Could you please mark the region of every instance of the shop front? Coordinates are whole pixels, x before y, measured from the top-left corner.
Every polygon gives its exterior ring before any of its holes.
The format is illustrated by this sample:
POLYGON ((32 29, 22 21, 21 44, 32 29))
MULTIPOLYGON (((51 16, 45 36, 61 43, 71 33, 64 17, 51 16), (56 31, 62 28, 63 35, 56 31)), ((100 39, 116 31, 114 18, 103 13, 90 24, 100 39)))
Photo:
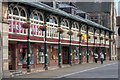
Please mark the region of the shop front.
MULTIPOLYGON (((9 41, 9 70, 21 70, 26 69, 27 65, 27 43, 23 42, 14 42, 16 41, 13 42, 9 41)), ((30 50, 30 64, 32 69, 38 67, 43 67, 42 64, 44 64, 44 59, 43 48, 42 44, 39 44, 31 43, 30 50)))
POLYGON ((48 44, 48 52, 49 60, 48 58, 49 62, 48 61, 49 65, 50 66, 57 66, 58 64, 58 45, 48 44))

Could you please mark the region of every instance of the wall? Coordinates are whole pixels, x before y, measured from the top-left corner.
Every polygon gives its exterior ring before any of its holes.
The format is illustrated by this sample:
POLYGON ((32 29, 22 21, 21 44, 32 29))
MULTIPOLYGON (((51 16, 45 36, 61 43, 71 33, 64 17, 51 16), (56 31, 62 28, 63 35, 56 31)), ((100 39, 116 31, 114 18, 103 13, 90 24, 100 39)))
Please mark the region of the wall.
MULTIPOLYGON (((3 56, 3 63, 2 61, 3 65, 3 77, 9 77, 9 73, 8 68, 9 64, 7 63, 9 62, 8 57, 8 31, 9 27, 7 22, 6 24, 7 20, 8 19, 3 18, 2 21, 2 31, 3 29, 2 36, 3 34, 2 43, 3 47, 2 50, 3 48, 2 53, 4 53, 3 56)), ((4 17, 7 13, 8 8, 8 4, 6 3, 2 3, 2 15, 3 13, 2 17, 4 17)))
MULTIPOLYGON (((2 42, 2 23, 1 25, 2 17, 1 19, 2 13, 0 13, 0 80, 2 77, 2 44, 1 46, 2 42)), ((1 11, 2 9, 2 3, 0 1, 0 12, 3 12, 1 11)))

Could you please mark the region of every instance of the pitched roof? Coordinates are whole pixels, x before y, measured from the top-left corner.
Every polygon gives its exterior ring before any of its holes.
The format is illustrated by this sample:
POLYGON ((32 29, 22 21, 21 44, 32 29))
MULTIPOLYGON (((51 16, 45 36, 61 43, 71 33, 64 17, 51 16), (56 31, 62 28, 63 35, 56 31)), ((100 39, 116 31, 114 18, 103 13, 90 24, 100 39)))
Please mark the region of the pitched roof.
MULTIPOLYGON (((49 6, 40 2, 33 2, 35 1, 31 2, 30 2, 26 0, 19 0, 20 3, 27 5, 32 6, 38 9, 42 9, 53 14, 59 15, 67 18, 81 22, 94 27, 97 28, 105 30, 112 32, 114 32, 109 29, 101 25, 87 19, 85 19, 77 15, 74 15, 67 13, 66 12, 59 9, 56 9, 49 6)), ((18 2, 15 0, 10 0, 13 2, 18 2)))

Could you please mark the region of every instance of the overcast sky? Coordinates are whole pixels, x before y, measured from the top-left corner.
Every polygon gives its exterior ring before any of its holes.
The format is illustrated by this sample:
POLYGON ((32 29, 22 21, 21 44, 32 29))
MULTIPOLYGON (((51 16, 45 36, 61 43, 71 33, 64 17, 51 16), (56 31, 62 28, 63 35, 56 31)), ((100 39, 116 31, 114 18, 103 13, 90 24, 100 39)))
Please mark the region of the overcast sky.
MULTIPOLYGON (((120 10, 120 3, 119 3, 119 7, 118 7, 118 3, 120 0, 116 0, 116 10, 117 10, 117 15, 118 15, 118 10, 120 10)), ((120 13, 119 13, 119 16, 120 16, 120 13)), ((119 11, 120 12, 120 11, 119 11)))

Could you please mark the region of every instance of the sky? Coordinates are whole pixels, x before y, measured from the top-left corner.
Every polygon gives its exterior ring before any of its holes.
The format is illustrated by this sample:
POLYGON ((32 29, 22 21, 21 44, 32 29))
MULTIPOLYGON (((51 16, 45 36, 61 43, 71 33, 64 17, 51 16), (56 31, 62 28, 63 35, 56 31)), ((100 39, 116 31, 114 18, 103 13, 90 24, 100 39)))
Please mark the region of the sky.
MULTIPOLYGON (((117 17, 118 15, 118 11, 120 8, 120 6, 118 9, 118 3, 120 0, 116 0, 116 5, 117 17)), ((120 17, 120 12, 119 15, 120 17)), ((120 5, 120 4, 119 3, 119 5, 120 5)))

